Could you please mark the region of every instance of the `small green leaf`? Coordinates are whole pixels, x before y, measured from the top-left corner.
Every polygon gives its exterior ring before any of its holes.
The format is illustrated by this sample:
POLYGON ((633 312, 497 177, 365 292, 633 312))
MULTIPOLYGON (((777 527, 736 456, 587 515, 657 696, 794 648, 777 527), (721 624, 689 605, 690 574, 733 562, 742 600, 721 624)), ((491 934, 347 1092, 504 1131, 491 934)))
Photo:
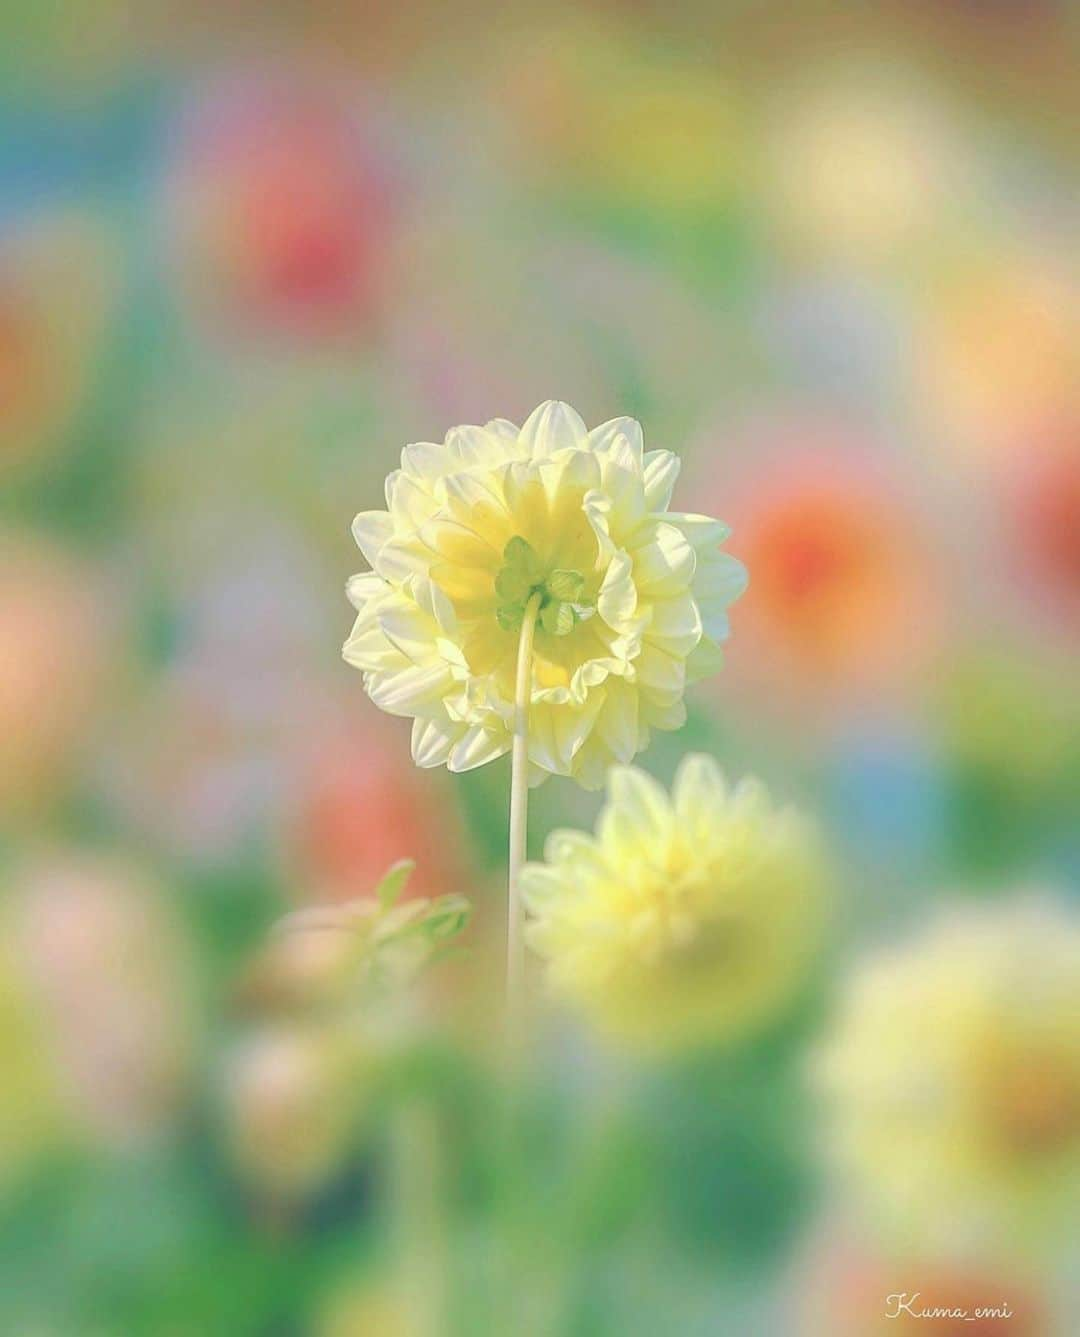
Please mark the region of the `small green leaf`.
POLYGON ((427 925, 430 938, 443 940, 455 935, 464 929, 471 915, 471 904, 464 896, 453 894, 438 898, 433 904, 427 919, 427 925))
POLYGON ((383 910, 388 910, 395 904, 415 867, 415 861, 408 859, 396 861, 385 874, 375 889, 375 894, 383 910))
POLYGON ((573 607, 570 603, 559 601, 554 601, 544 605, 540 614, 540 622, 542 627, 548 634, 558 637, 564 637, 574 630, 577 620, 577 616, 573 607))
POLYGON ((579 602, 584 588, 584 576, 576 570, 568 570, 560 569, 551 573, 546 582, 546 587, 554 599, 575 603, 579 602))

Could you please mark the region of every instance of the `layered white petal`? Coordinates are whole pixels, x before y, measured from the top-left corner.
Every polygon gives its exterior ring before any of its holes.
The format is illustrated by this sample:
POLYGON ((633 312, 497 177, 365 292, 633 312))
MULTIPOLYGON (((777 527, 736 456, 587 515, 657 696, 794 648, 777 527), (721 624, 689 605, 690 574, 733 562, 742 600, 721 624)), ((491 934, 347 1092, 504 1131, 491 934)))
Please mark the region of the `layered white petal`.
POLYGON ((589 431, 571 406, 552 400, 539 406, 520 429, 503 419, 450 430, 443 443, 417 442, 403 449, 400 468, 387 479, 387 510, 360 513, 352 529, 372 571, 351 578, 346 591, 358 614, 342 655, 362 672, 371 699, 391 713, 414 716, 413 755, 418 765, 471 769, 507 751, 514 712, 513 686, 516 645, 513 610, 496 617, 502 598, 495 589, 510 538, 525 539, 542 583, 555 569, 577 572, 583 597, 563 638, 541 625, 536 630, 530 721, 530 780, 565 773, 588 787, 600 786, 610 765, 629 762, 648 742, 651 728, 677 729, 685 717, 682 696, 687 682, 719 667, 717 643, 728 634, 727 607, 746 584, 743 566, 717 549, 728 531, 709 517, 667 511, 679 459, 668 451, 645 452, 639 423, 619 417, 589 431))

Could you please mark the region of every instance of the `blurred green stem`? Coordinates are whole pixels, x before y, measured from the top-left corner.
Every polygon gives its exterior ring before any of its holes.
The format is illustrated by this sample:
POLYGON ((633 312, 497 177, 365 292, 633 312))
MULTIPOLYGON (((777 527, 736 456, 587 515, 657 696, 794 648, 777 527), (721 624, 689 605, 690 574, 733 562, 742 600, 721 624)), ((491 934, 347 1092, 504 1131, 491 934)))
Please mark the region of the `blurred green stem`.
POLYGON ((415 1098, 397 1111, 393 1137, 394 1186, 396 1190, 397 1244, 404 1305, 411 1332, 421 1337, 444 1337, 449 1329, 447 1247, 442 1205, 443 1187, 439 1129, 435 1111, 415 1098))
POLYGON ((523 931, 524 913, 518 884, 521 868, 526 858, 528 790, 528 737, 534 633, 542 596, 539 591, 533 593, 525 608, 520 631, 516 670, 510 801, 506 989, 507 1027, 512 1049, 519 1043, 523 1016, 524 956, 523 931))

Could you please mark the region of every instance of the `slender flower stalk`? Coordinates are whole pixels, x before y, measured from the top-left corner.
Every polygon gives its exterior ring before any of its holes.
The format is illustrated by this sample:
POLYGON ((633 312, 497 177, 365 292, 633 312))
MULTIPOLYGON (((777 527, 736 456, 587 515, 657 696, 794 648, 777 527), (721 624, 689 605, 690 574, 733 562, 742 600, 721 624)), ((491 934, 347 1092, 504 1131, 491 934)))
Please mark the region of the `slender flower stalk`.
POLYGON ((524 954, 523 927, 524 912, 519 885, 520 872, 527 855, 529 714, 531 695, 534 635, 542 597, 535 592, 527 602, 521 624, 516 667, 509 826, 506 987, 509 1034, 513 1040, 520 1032, 523 997, 524 954))

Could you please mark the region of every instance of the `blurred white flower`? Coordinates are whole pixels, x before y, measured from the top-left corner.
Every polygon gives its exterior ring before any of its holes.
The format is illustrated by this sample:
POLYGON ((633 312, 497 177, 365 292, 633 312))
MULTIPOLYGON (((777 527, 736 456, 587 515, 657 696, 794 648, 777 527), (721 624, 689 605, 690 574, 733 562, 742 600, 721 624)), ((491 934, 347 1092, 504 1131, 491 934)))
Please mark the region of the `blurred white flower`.
POLYGON ((384 711, 414 718, 412 746, 416 764, 465 771, 498 757, 511 747, 519 631, 527 610, 537 617, 528 722, 530 775, 534 784, 549 774, 571 775, 586 787, 598 787, 612 761, 628 761, 648 744, 651 729, 674 730, 684 722, 686 683, 719 669, 729 605, 746 586, 745 569, 720 549, 727 527, 704 516, 667 510, 680 462, 670 451, 643 452, 641 427, 629 418, 617 418, 589 432, 572 407, 549 401, 534 411, 521 429, 504 420, 452 429, 442 444, 418 443, 403 450, 402 467, 386 480, 388 510, 358 514, 353 535, 374 570, 351 578, 347 592, 359 615, 343 651, 346 661, 363 671, 368 694, 384 711))
POLYGON ((1080 1218, 1080 922, 1057 906, 1034 901, 1000 907, 972 906, 956 910, 929 929, 922 941, 867 961, 852 979, 837 1026, 820 1059, 819 1075, 831 1116, 830 1139, 840 1171, 888 1235, 961 1252, 1043 1246, 1068 1239, 1080 1218))

